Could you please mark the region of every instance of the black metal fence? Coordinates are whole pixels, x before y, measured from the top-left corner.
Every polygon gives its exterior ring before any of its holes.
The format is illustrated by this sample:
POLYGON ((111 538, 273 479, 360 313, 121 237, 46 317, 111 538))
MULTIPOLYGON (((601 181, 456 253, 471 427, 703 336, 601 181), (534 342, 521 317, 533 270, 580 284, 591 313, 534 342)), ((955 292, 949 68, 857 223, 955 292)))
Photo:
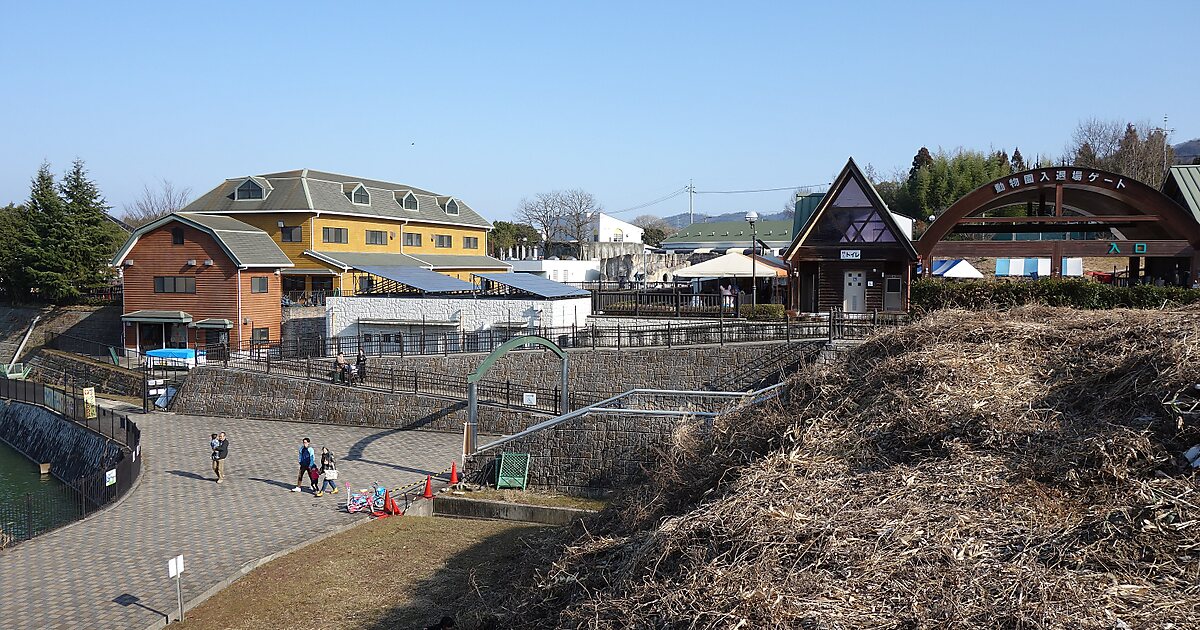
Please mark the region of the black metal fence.
POLYGON ((101 461, 98 467, 68 479, 62 479, 64 486, 55 487, 42 493, 0 497, 0 547, 26 540, 72 522, 117 500, 133 486, 141 472, 140 430, 131 419, 97 405, 72 388, 60 389, 32 381, 2 379, 0 383, 0 398, 42 406, 54 412, 62 418, 117 443, 119 454, 115 461, 101 461))
POLYGON ((209 363, 250 359, 256 361, 285 361, 310 358, 331 358, 341 354, 352 360, 361 350, 366 356, 419 356, 491 352, 506 342, 522 336, 537 335, 549 339, 564 349, 614 349, 729 344, 774 341, 861 339, 880 328, 900 325, 908 320, 904 313, 832 313, 763 321, 738 319, 697 322, 614 323, 564 327, 491 328, 477 331, 465 331, 429 326, 392 334, 326 337, 303 337, 265 343, 245 343, 240 347, 223 346, 204 346, 209 363))
POLYGON ((592 295, 592 303, 593 311, 609 315, 617 315, 647 317, 701 317, 706 318, 737 317, 741 303, 740 296, 736 295, 707 294, 673 291, 613 291, 593 290, 592 295))
POLYGON ((67 334, 50 331, 46 330, 42 347, 91 357, 106 364, 110 364, 129 369, 137 369, 142 364, 142 356, 135 350, 112 345, 67 334))
MULTIPOLYGON (((338 368, 335 359, 314 356, 279 358, 271 352, 236 353, 227 361, 209 364, 254 371, 275 375, 327 381, 331 383, 365 388, 392 393, 413 393, 465 398, 467 394, 466 376, 389 367, 355 365, 353 371, 338 368)), ((482 403, 553 413, 559 412, 561 387, 531 387, 496 381, 484 381, 477 385, 478 400, 482 403), (534 394, 534 402, 526 402, 525 394, 534 394)), ((569 403, 573 408, 590 404, 607 396, 588 392, 569 392, 569 403)), ((351 353, 347 361, 354 363, 355 355, 351 353)))

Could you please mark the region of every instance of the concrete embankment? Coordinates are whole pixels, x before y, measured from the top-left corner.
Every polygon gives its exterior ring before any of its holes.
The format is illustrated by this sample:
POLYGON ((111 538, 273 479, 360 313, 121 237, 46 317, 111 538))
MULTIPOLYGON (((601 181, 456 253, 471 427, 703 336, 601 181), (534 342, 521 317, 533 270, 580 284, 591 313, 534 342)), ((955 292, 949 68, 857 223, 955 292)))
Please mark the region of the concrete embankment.
POLYGON ((51 463, 51 474, 67 483, 79 478, 113 466, 123 455, 118 444, 80 426, 61 418, 50 410, 34 405, 10 401, 0 401, 0 438, 38 463, 51 463))

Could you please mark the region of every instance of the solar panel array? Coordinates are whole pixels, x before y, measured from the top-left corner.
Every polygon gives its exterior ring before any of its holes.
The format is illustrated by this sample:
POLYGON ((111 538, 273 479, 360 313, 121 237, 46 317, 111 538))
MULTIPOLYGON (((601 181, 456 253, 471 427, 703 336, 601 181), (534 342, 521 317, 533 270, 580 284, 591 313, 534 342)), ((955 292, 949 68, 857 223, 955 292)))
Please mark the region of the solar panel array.
POLYGON ((589 297, 591 292, 529 273, 500 273, 477 273, 476 276, 511 288, 519 291, 546 298, 583 297, 589 297))

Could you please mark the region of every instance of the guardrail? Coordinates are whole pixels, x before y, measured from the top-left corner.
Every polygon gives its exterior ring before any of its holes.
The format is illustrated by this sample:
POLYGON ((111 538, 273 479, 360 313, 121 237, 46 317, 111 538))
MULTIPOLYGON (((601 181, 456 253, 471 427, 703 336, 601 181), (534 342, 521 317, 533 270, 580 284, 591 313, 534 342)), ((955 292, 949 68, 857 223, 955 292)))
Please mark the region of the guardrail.
POLYGON ((61 418, 113 441, 118 445, 120 457, 115 463, 102 462, 98 469, 72 479, 60 479, 65 485, 37 495, 0 496, 0 548, 30 539, 68 524, 114 502, 130 490, 140 475, 142 462, 140 445, 141 431, 127 416, 115 413, 71 392, 30 381, 0 380, 0 398, 40 406, 53 412, 61 418))

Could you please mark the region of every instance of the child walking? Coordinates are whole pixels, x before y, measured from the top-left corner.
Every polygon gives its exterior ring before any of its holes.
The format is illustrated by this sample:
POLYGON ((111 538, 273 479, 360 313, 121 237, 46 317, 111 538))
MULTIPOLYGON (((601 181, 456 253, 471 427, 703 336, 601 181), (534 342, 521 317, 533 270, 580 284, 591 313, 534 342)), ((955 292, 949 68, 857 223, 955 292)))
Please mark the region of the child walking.
POLYGON ((331 488, 331 494, 338 493, 337 481, 338 477, 338 472, 336 468, 332 454, 327 447, 323 447, 321 457, 321 471, 324 476, 320 490, 316 491, 316 496, 322 496, 327 487, 331 488))

